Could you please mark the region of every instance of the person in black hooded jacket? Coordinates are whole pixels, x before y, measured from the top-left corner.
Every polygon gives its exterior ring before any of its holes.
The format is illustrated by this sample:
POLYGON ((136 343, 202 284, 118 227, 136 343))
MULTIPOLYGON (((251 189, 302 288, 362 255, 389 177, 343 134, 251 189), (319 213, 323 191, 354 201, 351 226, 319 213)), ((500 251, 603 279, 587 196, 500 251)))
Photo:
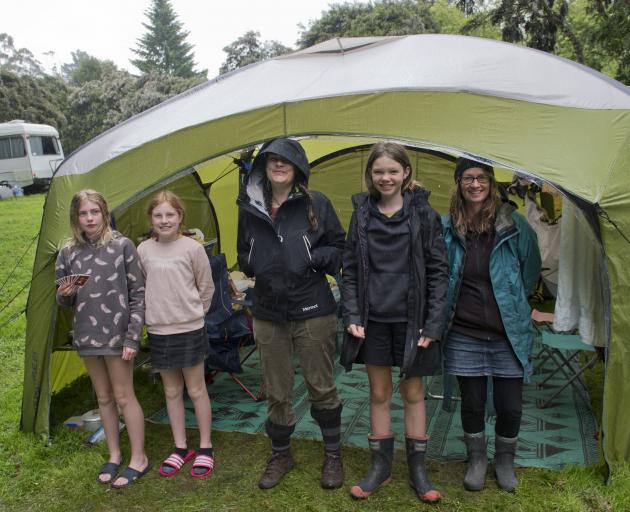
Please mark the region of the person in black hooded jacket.
POLYGON ((312 416, 321 427, 325 448, 321 485, 325 488, 338 488, 344 483, 340 441, 341 405, 334 380, 333 367, 337 331, 336 304, 326 277, 339 273, 345 233, 330 201, 321 193, 308 190, 309 165, 303 147, 294 140, 282 138, 266 142, 258 153, 237 201, 239 212, 237 247, 239 268, 247 275, 255 277, 252 311, 255 335, 261 359, 268 409, 266 431, 271 441, 272 455, 259 482, 259 488, 273 488, 295 464, 289 448, 296 421, 292 403, 292 393, 294 381, 293 354, 297 356, 308 390, 312 416))
POLYGON ((354 208, 343 258, 342 307, 348 334, 342 352, 342 363, 348 371, 354 362, 365 363, 370 383, 370 414, 371 432, 368 437, 373 466, 359 484, 352 487, 351 495, 356 498, 366 498, 391 478, 394 438, 391 427, 392 366, 399 367, 401 373, 400 390, 403 401, 407 458, 411 483, 419 499, 426 502, 437 502, 442 496, 432 485, 427 475, 424 460, 427 447, 426 422, 422 376, 441 373, 440 348, 436 342, 442 333, 445 314, 448 268, 443 242, 440 218, 427 202, 428 192, 412 179, 411 163, 404 147, 392 142, 379 142, 373 146, 366 164, 365 181, 369 192, 353 196, 354 208))

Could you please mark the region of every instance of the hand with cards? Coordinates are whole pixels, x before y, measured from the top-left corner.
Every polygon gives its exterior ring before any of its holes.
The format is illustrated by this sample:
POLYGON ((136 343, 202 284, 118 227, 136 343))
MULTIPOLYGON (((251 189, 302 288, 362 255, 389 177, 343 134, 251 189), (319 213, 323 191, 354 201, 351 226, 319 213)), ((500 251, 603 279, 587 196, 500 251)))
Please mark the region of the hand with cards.
POLYGON ((55 282, 58 287, 58 290, 61 295, 73 295, 79 287, 83 286, 88 280, 90 276, 89 274, 70 274, 72 275, 65 276, 58 279, 55 282))

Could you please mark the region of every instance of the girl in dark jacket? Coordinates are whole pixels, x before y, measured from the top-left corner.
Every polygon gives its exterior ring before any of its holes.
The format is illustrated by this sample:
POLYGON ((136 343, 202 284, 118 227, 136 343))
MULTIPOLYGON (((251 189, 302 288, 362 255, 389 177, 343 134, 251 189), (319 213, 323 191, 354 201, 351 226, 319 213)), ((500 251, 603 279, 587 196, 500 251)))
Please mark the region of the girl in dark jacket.
POLYGON ((425 408, 422 376, 441 372, 440 349, 436 343, 442 332, 445 311, 448 271, 439 216, 427 203, 428 192, 412 179, 411 163, 404 147, 396 143, 380 142, 373 146, 366 165, 365 176, 368 192, 353 196, 354 209, 343 258, 342 300, 345 325, 349 334, 344 347, 342 362, 349 370, 353 362, 366 363, 370 386, 371 432, 368 437, 372 456, 372 465, 366 477, 351 489, 351 496, 358 498, 369 497, 380 485, 390 480, 394 444, 390 412, 392 385, 391 366, 399 367, 402 376, 400 390, 404 405, 407 459, 412 484, 420 500, 434 503, 442 497, 428 479, 424 462, 427 444, 425 408))
POLYGON ((275 139, 264 144, 255 158, 252 169, 237 201, 240 209, 237 246, 239 267, 245 274, 256 278, 252 309, 255 335, 261 359, 268 411, 266 430, 272 444, 272 453, 258 486, 265 489, 275 486, 294 465, 290 449, 290 438, 297 420, 291 403, 294 380, 293 355, 297 356, 308 390, 312 416, 321 427, 325 448, 325 456, 320 484, 325 488, 336 488, 344 484, 340 442, 341 404, 334 381, 333 370, 337 326, 335 301, 325 275, 339 273, 345 233, 329 200, 322 194, 307 189, 309 167, 305 152, 298 142, 288 139, 275 139))
POLYGON ((456 186, 451 197, 450 214, 444 218, 444 237, 450 268, 448 299, 449 322, 445 345, 445 372, 457 376, 461 393, 461 417, 468 457, 468 466, 463 485, 469 491, 480 491, 484 486, 488 462, 486 450, 485 411, 488 377, 493 378, 493 399, 496 412, 495 435, 495 472, 499 487, 511 491, 518 487, 513 465, 522 411, 522 389, 524 375, 528 372, 533 336, 528 299, 540 275, 541 259, 535 233, 522 216, 508 203, 502 203, 499 197, 493 168, 487 164, 461 158, 457 162, 454 175, 456 186))

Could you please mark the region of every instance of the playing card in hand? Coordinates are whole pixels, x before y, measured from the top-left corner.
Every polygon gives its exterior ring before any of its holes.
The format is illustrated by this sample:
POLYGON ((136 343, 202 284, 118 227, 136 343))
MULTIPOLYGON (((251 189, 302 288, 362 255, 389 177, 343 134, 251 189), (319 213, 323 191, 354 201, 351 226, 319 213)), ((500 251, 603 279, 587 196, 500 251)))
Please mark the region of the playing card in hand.
POLYGON ((57 286, 65 286, 71 284, 78 286, 82 286, 86 283, 90 276, 89 274, 71 274, 73 275, 64 276, 56 280, 55 282, 57 286))

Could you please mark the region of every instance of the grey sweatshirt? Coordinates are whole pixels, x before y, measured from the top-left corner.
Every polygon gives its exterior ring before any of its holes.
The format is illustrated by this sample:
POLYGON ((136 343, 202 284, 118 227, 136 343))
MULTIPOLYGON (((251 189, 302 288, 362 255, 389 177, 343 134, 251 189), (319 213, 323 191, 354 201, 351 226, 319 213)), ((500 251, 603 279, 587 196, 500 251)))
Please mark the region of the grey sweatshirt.
POLYGON ((57 279, 70 274, 90 274, 89 280, 71 297, 56 295, 57 303, 62 306, 70 307, 74 306, 73 343, 81 356, 108 355, 117 355, 121 353, 123 345, 138 350, 144 321, 144 297, 145 285, 136 250, 132 242, 114 230, 114 238, 104 246, 87 244, 78 248, 72 244, 63 247, 57 258, 55 269, 57 279))

